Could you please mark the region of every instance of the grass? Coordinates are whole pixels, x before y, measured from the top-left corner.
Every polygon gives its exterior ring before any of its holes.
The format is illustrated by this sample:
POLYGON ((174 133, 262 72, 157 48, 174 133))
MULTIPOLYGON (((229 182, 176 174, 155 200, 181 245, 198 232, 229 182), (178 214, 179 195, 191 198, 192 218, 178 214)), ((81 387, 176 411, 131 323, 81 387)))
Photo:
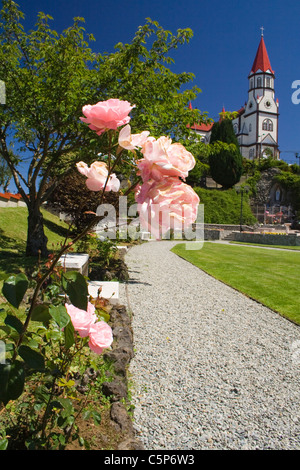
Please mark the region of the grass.
MULTIPOLYGON (((2 288, 1 281, 10 274, 21 272, 31 269, 37 264, 37 258, 25 256, 27 234, 27 208, 19 207, 21 208, 0 208, 0 288, 2 288)), ((44 220, 44 225, 45 233, 48 238, 48 248, 53 251, 57 250, 67 233, 67 225, 61 221, 57 216, 53 215, 47 211, 42 209, 44 220)))
POLYGON ((201 250, 185 250, 185 244, 178 244, 171 250, 175 253, 219 280, 227 284, 282 315, 295 323, 300 324, 300 304, 299 300, 300 288, 299 274, 300 270, 300 254, 296 252, 271 250, 267 249, 217 244, 206 242, 201 250))
MULTIPOLYGON (((223 224, 240 224, 241 200, 241 195, 237 193, 235 189, 224 190, 214 189, 208 189, 196 187, 193 188, 200 198, 201 204, 204 204, 204 223, 223 224)), ((254 224, 256 220, 250 208, 248 197, 244 197, 243 202, 243 224, 250 225, 254 224)))
POLYGON ((262 244, 255 243, 241 242, 232 241, 229 243, 233 244, 244 245, 248 245, 253 246, 253 245, 261 247, 276 248, 291 250, 300 250, 300 246, 280 245, 262 244))

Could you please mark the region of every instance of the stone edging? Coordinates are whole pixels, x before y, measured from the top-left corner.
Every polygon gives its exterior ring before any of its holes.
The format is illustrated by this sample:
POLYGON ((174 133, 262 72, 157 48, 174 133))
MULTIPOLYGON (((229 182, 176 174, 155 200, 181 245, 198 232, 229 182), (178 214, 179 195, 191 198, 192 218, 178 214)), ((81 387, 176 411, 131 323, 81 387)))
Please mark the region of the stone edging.
POLYGON ((127 372, 128 366, 134 354, 133 347, 133 335, 131 323, 131 319, 126 310, 125 306, 121 305, 114 305, 110 313, 110 322, 112 327, 114 339, 111 350, 106 352, 104 357, 113 362, 114 370, 115 374, 112 381, 103 383, 102 388, 103 394, 110 399, 111 403, 110 417, 117 430, 127 436, 118 446, 118 450, 144 450, 143 445, 136 439, 134 430, 132 420, 127 411, 126 402, 128 402, 128 383, 127 372))

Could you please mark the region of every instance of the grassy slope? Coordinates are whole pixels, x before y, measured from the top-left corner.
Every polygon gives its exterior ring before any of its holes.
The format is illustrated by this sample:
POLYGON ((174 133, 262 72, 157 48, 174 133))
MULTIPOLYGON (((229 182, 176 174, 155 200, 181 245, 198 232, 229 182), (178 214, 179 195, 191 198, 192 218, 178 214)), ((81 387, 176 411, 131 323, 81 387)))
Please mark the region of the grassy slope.
POLYGON ((197 251, 191 250, 185 250, 185 244, 177 244, 172 251, 216 278, 224 282, 295 322, 300 324, 300 305, 299 301, 300 287, 299 279, 300 267, 300 254, 296 252, 263 249, 263 248, 242 247, 209 243, 205 243, 202 249, 197 251))
MULTIPOLYGON (((196 191, 200 198, 201 203, 204 204, 204 219, 205 223, 226 224, 240 224, 241 202, 241 196, 233 189, 226 190, 208 189, 194 187, 193 189, 196 191)), ((256 219, 251 211, 247 197, 244 197, 243 202, 243 224, 251 225, 255 223, 256 219)))
MULTIPOLYGON (((27 234, 27 208, 0 208, 0 280, 6 277, 11 273, 16 273, 22 271, 27 268, 30 268, 36 264, 36 259, 25 257, 26 242, 27 234)), ((54 251, 58 248, 58 244, 63 240, 66 233, 66 224, 60 221, 59 218, 51 214, 47 210, 42 210, 45 223, 45 233, 48 238, 48 248, 54 251)))

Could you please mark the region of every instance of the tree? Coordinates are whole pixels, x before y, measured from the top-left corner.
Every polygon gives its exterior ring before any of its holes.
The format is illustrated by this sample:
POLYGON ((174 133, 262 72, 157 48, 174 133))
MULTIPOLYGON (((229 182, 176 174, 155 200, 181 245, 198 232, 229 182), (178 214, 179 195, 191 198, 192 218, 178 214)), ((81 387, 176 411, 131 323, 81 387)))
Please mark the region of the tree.
POLYGON ((209 162, 211 175, 213 179, 225 189, 231 188, 237 183, 238 183, 243 172, 242 157, 234 144, 228 144, 220 142, 216 142, 215 144, 212 144, 211 151, 209 158, 209 162))
POLYGON ((224 113, 225 115, 221 117, 219 121, 214 123, 211 134, 210 143, 210 147, 209 164, 212 178, 224 188, 230 188, 239 182, 241 176, 243 171, 243 160, 239 150, 239 146, 238 141, 233 129, 232 120, 224 113))
POLYGON ((239 147, 238 141, 233 128, 232 121, 232 120, 228 118, 224 118, 214 123, 212 129, 211 133, 210 142, 211 144, 218 141, 224 142, 228 144, 234 144, 238 149, 239 147))
POLYGON ((16 185, 28 208, 28 229, 26 255, 37 255, 39 251, 43 256, 47 255, 47 241, 43 228, 43 220, 40 208, 54 187, 46 189, 48 177, 58 161, 71 152, 81 148, 91 140, 86 128, 80 125, 78 118, 83 104, 90 99, 94 99, 97 80, 96 71, 92 66, 96 58, 89 48, 78 18, 74 20, 74 24, 60 35, 50 29, 48 24, 49 16, 40 13, 34 30, 26 35, 20 21, 24 16, 13 1, 3 1, 0 24, 0 75, 6 83, 6 105, 1 106, 0 153, 10 168, 16 185), (27 176, 21 173, 18 164, 28 160, 27 176))
POLYGON ((12 174, 8 165, 6 161, 0 156, 0 187, 3 187, 3 191, 6 192, 8 189, 8 187, 12 177, 12 174))
POLYGON ((193 34, 191 29, 179 29, 175 35, 165 30, 156 22, 148 18, 145 25, 139 27, 131 43, 127 44, 118 43, 115 47, 117 52, 102 56, 101 61, 102 68, 100 68, 102 89, 106 89, 108 94, 115 95, 122 99, 126 99, 137 106, 132 112, 135 132, 139 132, 146 129, 154 136, 167 135, 177 140, 185 140, 191 133, 190 127, 195 121, 200 123, 206 119, 205 113, 201 114, 197 109, 191 110, 188 106, 189 102, 194 99, 201 90, 197 87, 180 91, 182 86, 192 81, 195 75, 185 72, 177 74, 171 71, 168 65, 173 63, 170 53, 184 43, 189 41, 193 34), (150 43, 148 48, 146 42, 150 43))
POLYGON ((10 0, 3 0, 0 21, 0 77, 6 82, 6 105, 0 107, 0 154, 8 164, 16 185, 28 208, 27 255, 47 254, 47 241, 43 228, 43 220, 40 208, 57 186, 62 175, 74 168, 75 162, 83 159, 88 162, 93 160, 99 151, 105 152, 105 145, 99 150, 99 142, 89 128, 80 121, 82 106, 111 98, 126 99, 137 106, 132 113, 135 131, 148 130, 154 135, 165 134, 179 138, 187 137, 189 130, 187 125, 203 120, 200 112, 188 110, 188 102, 196 97, 199 89, 195 87, 191 90, 180 91, 181 87, 192 80, 193 75, 188 73, 174 74, 166 65, 172 62, 169 53, 192 37, 191 29, 179 30, 175 36, 150 20, 138 30, 131 44, 124 45, 120 43, 116 46, 117 51, 111 54, 93 53, 89 45, 94 36, 86 34, 81 24, 85 20, 76 17, 72 26, 59 34, 49 26, 50 16, 40 12, 34 29, 26 33, 21 23, 24 17, 17 4, 10 0), (28 162, 27 176, 21 172, 18 163, 28 162), (147 40, 151 43, 150 49, 146 47, 147 40), (48 185, 50 176, 53 184, 48 185))

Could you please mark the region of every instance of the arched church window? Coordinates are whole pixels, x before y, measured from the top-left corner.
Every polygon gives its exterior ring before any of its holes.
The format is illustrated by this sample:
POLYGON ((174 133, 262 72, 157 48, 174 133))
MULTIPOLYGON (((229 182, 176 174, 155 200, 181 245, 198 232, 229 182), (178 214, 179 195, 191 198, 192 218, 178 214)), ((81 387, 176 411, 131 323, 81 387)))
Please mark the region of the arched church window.
POLYGON ((270 77, 267 77, 266 80, 266 86, 269 87, 270 87, 271 83, 270 85, 270 77))
POLYGON ((262 129, 268 131, 273 131, 273 122, 269 119, 265 119, 262 124, 262 129))
POLYGON ((249 152, 249 156, 252 160, 254 156, 254 150, 252 147, 249 152))
POLYGON ((262 85, 262 81, 261 77, 258 77, 257 80, 257 86, 259 89, 262 85))
POLYGON ((250 82, 250 89, 254 88, 253 87, 253 79, 251 79, 250 82))
POLYGON ((249 132, 253 131, 252 130, 252 124, 250 122, 249 127, 249 132))

